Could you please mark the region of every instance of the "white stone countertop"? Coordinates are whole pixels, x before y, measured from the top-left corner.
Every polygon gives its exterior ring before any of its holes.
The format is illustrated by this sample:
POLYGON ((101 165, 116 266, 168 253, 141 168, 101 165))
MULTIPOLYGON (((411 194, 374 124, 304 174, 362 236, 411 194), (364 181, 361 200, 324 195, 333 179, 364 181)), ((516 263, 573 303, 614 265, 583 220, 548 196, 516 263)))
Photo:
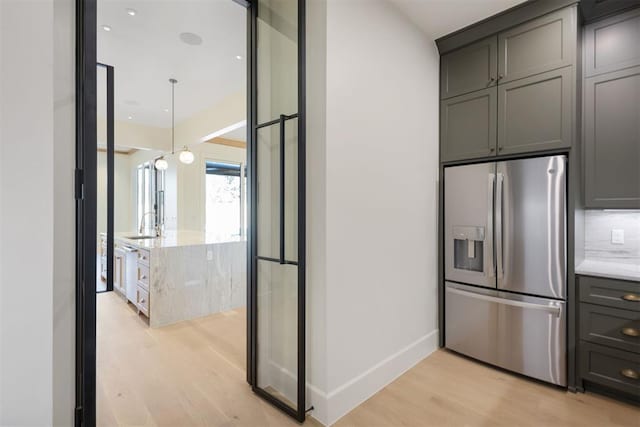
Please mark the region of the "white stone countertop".
POLYGON ((623 263, 590 259, 586 259, 575 267, 575 273, 578 274, 624 280, 635 281, 640 281, 640 264, 623 263))
POLYGON ((146 239, 131 239, 126 237, 131 236, 137 236, 138 232, 120 233, 116 233, 114 237, 118 241, 128 245, 143 249, 155 249, 188 246, 219 244, 235 242, 244 242, 245 238, 238 236, 221 236, 214 233, 208 233, 201 231, 166 231, 161 237, 146 239))

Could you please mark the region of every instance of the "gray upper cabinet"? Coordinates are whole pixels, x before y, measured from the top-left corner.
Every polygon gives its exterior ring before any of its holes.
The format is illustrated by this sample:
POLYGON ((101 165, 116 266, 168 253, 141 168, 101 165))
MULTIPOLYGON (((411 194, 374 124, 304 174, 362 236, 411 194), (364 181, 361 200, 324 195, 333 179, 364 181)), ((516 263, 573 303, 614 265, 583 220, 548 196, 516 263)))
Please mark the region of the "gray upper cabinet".
POLYGON ((499 34, 499 84, 505 83, 537 74, 571 65, 575 62, 577 38, 577 12, 576 7, 563 9, 538 18, 499 34))
POLYGON ((444 99, 495 86, 497 77, 497 36, 492 36, 452 52, 441 57, 441 98, 444 99))
POLYGON ((573 121, 572 117, 573 107, 573 71, 572 66, 544 73, 498 86, 498 154, 512 154, 567 147, 571 146, 573 121))
MULTIPOLYGON (((441 55, 441 161, 445 162, 559 149, 571 147, 575 135, 577 101, 576 97, 578 22, 576 3, 562 9, 552 10, 512 27, 501 21, 497 33, 441 55)), ((468 38, 480 31, 471 27, 468 38)))
POLYGON ((584 86, 584 120, 585 126, 584 139, 585 161, 585 202, 587 207, 596 208, 640 208, 640 66, 585 79, 584 86))
POLYGON ((497 93, 495 88, 490 88, 441 101, 441 161, 450 161, 485 157, 494 153, 496 144, 496 131, 497 93))
POLYGON ((580 0, 580 7, 582 11, 582 15, 585 21, 589 22, 617 13, 637 7, 639 4, 638 0, 580 0))
POLYGON ((584 37, 585 50, 584 54, 585 62, 585 75, 589 77, 609 72, 640 65, 640 8, 591 24, 585 28, 584 37))

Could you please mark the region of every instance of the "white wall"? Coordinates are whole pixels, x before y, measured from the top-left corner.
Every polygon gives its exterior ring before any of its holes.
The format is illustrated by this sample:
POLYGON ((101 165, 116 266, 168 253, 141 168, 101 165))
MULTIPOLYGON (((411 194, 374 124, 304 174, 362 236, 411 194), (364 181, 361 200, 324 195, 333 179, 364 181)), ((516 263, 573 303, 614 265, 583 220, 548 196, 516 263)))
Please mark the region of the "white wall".
MULTIPOLYGON (((325 165, 318 165, 322 158, 308 158, 311 188, 320 187, 314 179, 325 179, 325 194, 316 195, 309 191, 311 205, 324 210, 325 243, 321 238, 322 231, 317 224, 312 224, 310 255, 318 248, 325 271, 310 273, 310 292, 315 295, 324 287, 324 325, 312 324, 312 335, 324 328, 326 344, 325 388, 321 387, 322 367, 312 360, 312 385, 319 390, 315 397, 321 410, 313 413, 323 422, 330 424, 437 348, 437 257, 438 81, 439 56, 435 45, 386 0, 326 0, 326 80, 317 82, 313 78, 323 77, 312 71, 308 85, 313 94, 315 84, 326 84, 326 108, 318 107, 310 96, 309 123, 313 123, 317 115, 326 114, 326 127, 322 129, 309 128, 310 140, 318 142, 325 131, 325 165)), ((316 301, 311 300, 312 323, 315 319, 316 301)), ((311 256, 308 262, 313 272, 317 260, 311 256)), ((319 61, 311 52, 311 61, 319 61)))
POLYGON ((73 423, 75 402, 75 265, 75 201, 73 197, 75 157, 75 47, 75 2, 71 0, 54 0, 54 134, 54 153, 53 157, 54 173, 54 206, 53 336, 53 426, 68 426, 73 423))
POLYGON ((71 425, 73 417, 73 294, 73 240, 74 232, 72 167, 74 159, 73 107, 74 77, 73 1, 67 0, 39 0, 34 1, 2 0, 0 6, 0 188, 0 425, 71 425))

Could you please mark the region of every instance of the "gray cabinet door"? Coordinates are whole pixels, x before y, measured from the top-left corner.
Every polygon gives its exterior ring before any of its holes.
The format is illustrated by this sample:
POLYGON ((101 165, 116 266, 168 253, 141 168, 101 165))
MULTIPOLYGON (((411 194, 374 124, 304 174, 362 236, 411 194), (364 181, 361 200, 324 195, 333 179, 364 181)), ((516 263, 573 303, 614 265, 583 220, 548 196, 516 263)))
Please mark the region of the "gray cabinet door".
POLYGON ((495 154, 496 138, 496 114, 497 110, 496 87, 490 88, 457 97, 441 101, 441 161, 450 161, 484 157, 495 154))
POLYGON ((441 56, 441 98, 444 99, 487 88, 495 85, 497 76, 497 36, 492 36, 445 55, 441 56))
POLYGON ((576 53, 577 27, 576 7, 570 7, 538 18, 499 34, 499 83, 501 84, 547 71, 567 66, 575 63, 576 53))
POLYGON ((586 26, 584 36, 585 75, 589 77, 608 72, 640 65, 640 8, 586 26))
POLYGON ((585 147, 585 202, 587 207, 598 208, 640 208, 640 67, 637 67, 585 79, 584 93, 585 147))
POLYGON ((573 66, 560 69, 504 84, 498 85, 498 154, 511 154, 567 147, 571 146, 573 119, 572 95, 573 89, 573 66))

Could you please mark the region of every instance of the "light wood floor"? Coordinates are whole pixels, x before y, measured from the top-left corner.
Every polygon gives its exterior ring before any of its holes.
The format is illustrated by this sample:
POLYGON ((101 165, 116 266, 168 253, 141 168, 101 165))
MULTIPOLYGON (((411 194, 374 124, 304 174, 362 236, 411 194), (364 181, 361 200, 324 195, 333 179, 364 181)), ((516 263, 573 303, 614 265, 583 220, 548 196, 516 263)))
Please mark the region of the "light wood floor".
POLYGON ((113 292, 97 295, 97 425, 102 426, 166 426, 177 427, 198 425, 203 426, 240 427, 297 426, 298 424, 255 395, 246 381, 245 367, 246 315, 244 310, 236 310, 157 329, 151 329, 136 312, 113 292))
MULTIPOLYGON (((113 292, 98 295, 98 386, 97 391, 98 425, 103 426, 167 426, 178 427, 195 425, 229 427, 242 426, 255 427, 298 425, 254 395, 245 380, 245 310, 237 310, 158 329, 150 329, 142 319, 113 292)), ((640 409, 592 394, 574 394, 497 370, 445 351, 437 351, 338 422, 339 427, 506 426, 576 426, 586 427, 625 426, 640 427, 640 409)), ((314 420, 309 419, 305 426, 318 426, 314 420)))
POLYGON ((610 427, 619 426, 640 427, 640 409, 636 407, 593 394, 576 394, 499 370, 444 350, 439 350, 434 353, 340 420, 336 425, 340 427, 381 426, 529 426, 534 427, 550 426, 610 427))

